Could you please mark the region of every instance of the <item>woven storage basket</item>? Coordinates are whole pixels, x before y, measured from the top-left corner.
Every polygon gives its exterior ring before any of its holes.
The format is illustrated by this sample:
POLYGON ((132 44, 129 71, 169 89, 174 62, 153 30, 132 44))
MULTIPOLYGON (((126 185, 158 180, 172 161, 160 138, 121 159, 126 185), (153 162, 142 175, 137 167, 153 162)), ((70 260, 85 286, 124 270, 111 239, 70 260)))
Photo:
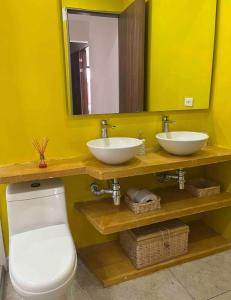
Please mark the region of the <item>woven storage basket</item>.
POLYGON ((188 249, 188 240, 189 226, 185 224, 179 220, 174 220, 166 222, 160 223, 134 229, 123 232, 120 233, 120 242, 122 247, 136 268, 138 269, 170 259, 187 253, 188 249))
POLYGON ((125 201, 128 206, 135 214, 139 214, 149 212, 158 209, 160 209, 160 202, 161 198, 159 196, 156 200, 145 203, 136 203, 130 200, 130 199, 126 194, 125 199, 125 201))
POLYGON ((202 197, 216 195, 220 193, 220 185, 208 179, 202 178, 196 178, 188 181, 185 185, 185 189, 193 195, 197 197, 202 197))

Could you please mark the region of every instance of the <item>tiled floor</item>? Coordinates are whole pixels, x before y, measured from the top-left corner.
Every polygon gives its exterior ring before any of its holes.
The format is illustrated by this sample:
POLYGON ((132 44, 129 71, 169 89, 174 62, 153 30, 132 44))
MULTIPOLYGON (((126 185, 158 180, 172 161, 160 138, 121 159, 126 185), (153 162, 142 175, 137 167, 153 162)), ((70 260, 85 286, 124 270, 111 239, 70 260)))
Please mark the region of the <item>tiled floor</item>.
MULTIPOLYGON (((129 281, 109 288, 103 288, 94 276, 87 269, 80 261, 76 278, 72 287, 73 300, 193 300, 205 300, 209 299, 218 300, 231 300, 231 250, 219 254, 181 265, 168 269, 134 280, 129 281)), ((10 282, 9 277, 7 277, 5 289, 5 300, 22 300, 14 291, 10 282)))

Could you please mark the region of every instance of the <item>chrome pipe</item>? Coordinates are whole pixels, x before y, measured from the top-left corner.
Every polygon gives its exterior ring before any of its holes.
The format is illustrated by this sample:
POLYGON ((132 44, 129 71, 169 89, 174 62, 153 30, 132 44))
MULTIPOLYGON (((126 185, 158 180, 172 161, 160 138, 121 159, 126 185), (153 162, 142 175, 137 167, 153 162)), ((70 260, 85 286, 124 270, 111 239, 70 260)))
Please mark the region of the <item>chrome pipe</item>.
POLYGON ((90 187, 91 192, 96 195, 99 196, 106 194, 108 194, 112 195, 112 198, 115 206, 116 204, 116 206, 120 205, 121 194, 120 189, 120 185, 117 179, 114 178, 112 181, 111 189, 107 189, 101 188, 100 187, 97 183, 92 183, 90 187))
POLYGON ((175 172, 177 173, 172 173, 168 172, 158 173, 157 175, 161 182, 167 181, 170 180, 176 180, 178 182, 180 191, 185 189, 185 172, 181 167, 180 169, 175 172))

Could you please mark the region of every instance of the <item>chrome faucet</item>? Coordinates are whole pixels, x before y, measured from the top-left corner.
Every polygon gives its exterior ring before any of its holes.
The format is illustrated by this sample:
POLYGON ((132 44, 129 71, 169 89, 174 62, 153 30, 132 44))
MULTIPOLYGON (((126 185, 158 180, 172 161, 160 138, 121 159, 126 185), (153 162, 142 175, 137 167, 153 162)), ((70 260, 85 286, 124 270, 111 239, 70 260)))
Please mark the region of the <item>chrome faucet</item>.
POLYGON ((98 196, 106 194, 111 194, 114 202, 114 206, 115 204, 116 206, 120 205, 121 194, 120 189, 120 185, 117 179, 115 177, 112 181, 111 189, 107 189, 101 188, 100 187, 97 183, 92 183, 90 187, 91 192, 98 196))
POLYGON ((185 186, 185 172, 181 167, 180 169, 175 172, 177 173, 172 173, 168 172, 158 173, 157 175, 158 177, 162 182, 170 180, 176 180, 178 182, 180 191, 181 190, 184 190, 185 186))
POLYGON ((168 119, 170 118, 166 115, 165 114, 162 118, 162 131, 166 133, 169 132, 169 124, 171 123, 175 123, 175 121, 172 121, 168 119))
POLYGON ((106 120, 101 120, 101 137, 104 138, 108 138, 108 128, 116 128, 116 126, 108 124, 108 121, 106 120))

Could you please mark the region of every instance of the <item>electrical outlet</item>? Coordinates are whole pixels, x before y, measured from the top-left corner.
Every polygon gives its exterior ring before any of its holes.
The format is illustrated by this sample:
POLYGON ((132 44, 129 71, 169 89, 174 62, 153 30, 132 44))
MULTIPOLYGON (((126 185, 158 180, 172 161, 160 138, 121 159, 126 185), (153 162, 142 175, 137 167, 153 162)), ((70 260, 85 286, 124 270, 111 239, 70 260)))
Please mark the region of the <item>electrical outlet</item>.
POLYGON ((187 107, 192 107, 193 105, 193 98, 185 98, 184 101, 184 105, 187 107))

